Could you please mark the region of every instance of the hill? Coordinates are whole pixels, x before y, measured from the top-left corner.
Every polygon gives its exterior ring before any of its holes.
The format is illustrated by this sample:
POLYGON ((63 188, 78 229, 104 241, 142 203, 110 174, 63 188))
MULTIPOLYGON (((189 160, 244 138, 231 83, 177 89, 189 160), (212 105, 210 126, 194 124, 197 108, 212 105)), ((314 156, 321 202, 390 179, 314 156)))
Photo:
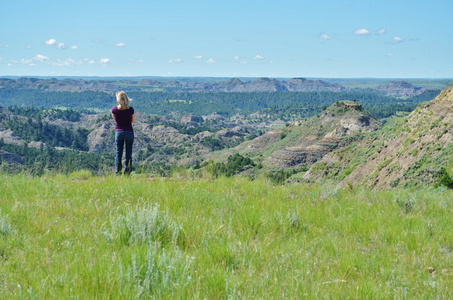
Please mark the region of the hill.
MULTIPOLYGON (((0 102, 17 105, 0 109, 0 159, 13 165, 37 168, 40 174, 46 168, 69 171, 82 168, 98 171, 110 167, 113 154, 113 123, 108 112, 114 100, 110 92, 127 86, 135 99, 133 104, 137 111, 136 138, 134 145, 134 160, 139 170, 144 171, 150 168, 160 174, 174 166, 195 167, 211 157, 212 152, 220 150, 224 161, 233 153, 248 156, 267 170, 289 170, 293 172, 310 167, 319 160, 333 163, 334 170, 325 174, 342 181, 355 167, 338 161, 329 154, 345 149, 351 144, 356 145, 365 138, 371 140, 386 119, 390 116, 412 111, 418 103, 433 98, 437 91, 424 89, 421 94, 408 98, 389 97, 373 89, 344 89, 338 84, 325 81, 296 78, 285 80, 262 78, 242 81, 236 78, 224 81, 186 81, 145 79, 129 80, 121 79, 107 80, 17 78, 19 79, 0 79, 0 102), (355 99, 348 102, 342 99, 355 99)), ((387 88, 405 87, 404 92, 417 88, 404 82, 399 82, 394 85, 388 84, 387 88)), ((313 180, 317 180, 316 170, 312 169, 309 173, 313 180)), ((393 185, 402 180, 394 178, 393 185)), ((365 156, 358 153, 357 159, 365 156)))
POLYGON ((344 184, 364 184, 377 188, 384 188, 400 186, 432 185, 443 173, 453 171, 453 163, 452 159, 453 151, 453 84, 444 89, 434 100, 420 105, 408 116, 387 124, 382 129, 363 140, 355 142, 349 146, 334 151, 312 166, 305 178, 314 181, 329 179, 339 180, 344 184))
POLYGON ((243 155, 247 155, 257 160, 262 161, 263 165, 273 168, 291 168, 308 167, 328 153, 339 147, 343 147, 349 144, 362 133, 376 130, 381 127, 381 123, 367 112, 359 103, 352 101, 339 101, 323 111, 318 115, 306 120, 287 123, 285 128, 273 130, 262 135, 250 141, 244 142, 233 150, 243 155))
MULTIPOLYGON (((242 93, 265 92, 308 92, 319 91, 342 92, 366 90, 363 88, 343 86, 334 80, 328 80, 300 78, 285 79, 259 78, 248 80, 242 80, 235 78, 222 80, 210 81, 194 78, 170 79, 172 78, 151 79, 119 78, 103 79, 63 78, 65 79, 21 77, 16 79, 10 78, 0 78, 0 89, 30 90, 44 92, 100 92, 110 94, 123 89, 129 92, 143 92, 200 93, 242 93)), ((363 83, 356 85, 381 92, 388 96, 400 98, 407 98, 419 95, 426 91, 439 89, 433 87, 433 82, 417 82, 418 87, 406 81, 389 81, 380 85, 371 87, 363 83)), ((438 85, 445 87, 444 81, 437 80, 438 85)), ((346 84, 354 86, 354 80, 350 81, 346 84)), ((363 80, 357 79, 358 84, 363 80)))
POLYGON ((60 80, 53 78, 50 79, 22 77, 17 79, 5 78, 0 78, 0 89, 26 89, 43 91, 76 92, 90 91, 112 93, 118 90, 125 89, 129 91, 140 91, 151 92, 155 91, 188 92, 270 92, 293 91, 346 91, 348 89, 336 83, 331 83, 320 80, 313 80, 302 78, 296 78, 289 80, 281 80, 266 78, 259 78, 249 81, 242 81, 236 77, 225 81, 213 82, 196 81, 192 80, 185 81, 146 79, 134 80, 116 79, 112 80, 96 79, 89 80, 68 78, 60 80))
POLYGON ((30 106, 47 109, 69 109, 94 112, 108 111, 115 101, 113 92, 124 89, 134 100, 133 105, 136 110, 143 113, 163 116, 174 119, 176 114, 206 116, 214 114, 229 118, 239 114, 243 117, 251 115, 263 115, 274 120, 281 119, 288 121, 310 117, 319 113, 323 107, 345 99, 355 100, 360 103, 377 118, 386 118, 398 112, 410 112, 421 102, 433 99, 441 90, 421 88, 422 93, 409 98, 396 95, 387 97, 384 92, 369 88, 346 88, 335 82, 297 78, 282 80, 263 78, 242 81, 236 78, 224 81, 177 80, 169 78, 165 80, 147 79, 130 79, 118 78, 109 80, 99 79, 60 79, 25 78, 0 78, 0 106, 6 107, 15 106, 30 106))
POLYGON ((413 97, 419 95, 428 90, 428 88, 424 87, 416 87, 413 85, 405 81, 393 81, 387 84, 380 85, 374 88, 376 90, 384 92, 387 96, 394 96, 402 98, 406 98, 413 97))

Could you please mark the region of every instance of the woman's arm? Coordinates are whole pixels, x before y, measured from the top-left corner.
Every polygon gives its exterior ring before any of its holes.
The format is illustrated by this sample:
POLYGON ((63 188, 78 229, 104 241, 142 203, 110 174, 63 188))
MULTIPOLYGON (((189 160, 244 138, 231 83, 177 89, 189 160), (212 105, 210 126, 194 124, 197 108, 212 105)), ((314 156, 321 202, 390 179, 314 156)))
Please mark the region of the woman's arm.
POLYGON ((135 116, 136 115, 132 114, 131 124, 133 124, 135 120, 135 116))
POLYGON ((114 114, 112 112, 112 117, 116 124, 116 119, 114 114))

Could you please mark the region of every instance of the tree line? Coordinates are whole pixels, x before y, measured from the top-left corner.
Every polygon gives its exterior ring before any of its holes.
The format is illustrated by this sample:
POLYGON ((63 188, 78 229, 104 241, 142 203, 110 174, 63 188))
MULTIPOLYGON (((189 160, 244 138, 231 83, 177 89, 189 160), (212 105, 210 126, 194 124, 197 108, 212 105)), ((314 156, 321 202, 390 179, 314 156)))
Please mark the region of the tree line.
POLYGON ((25 171, 38 176, 42 175, 46 171, 61 173, 65 174, 81 170, 89 170, 98 175, 104 174, 112 171, 112 163, 114 158, 114 154, 105 153, 101 154, 97 154, 81 151, 69 149, 57 150, 53 147, 41 145, 40 149, 29 147, 26 143, 22 146, 7 144, 0 138, 0 150, 17 155, 21 158, 21 163, 17 164, 2 160, 0 155, 0 166, 7 169, 7 171, 12 173, 25 171))
POLYGON ((89 130, 83 128, 79 128, 72 130, 69 128, 50 124, 41 120, 35 120, 30 117, 26 119, 22 119, 18 117, 12 117, 2 122, 3 127, 11 130, 18 136, 26 142, 37 141, 42 142, 52 147, 63 147, 75 149, 75 150, 88 151, 89 147, 87 138, 89 133, 89 130))
MULTIPOLYGON (((215 92, 181 93, 130 91, 129 96, 134 99, 132 105, 136 110, 144 113, 169 116, 175 112, 183 114, 207 115, 215 113, 228 117, 239 113, 245 115, 257 112, 271 113, 276 117, 282 117, 286 119, 293 117, 311 117, 322 111, 322 107, 329 106, 338 101, 345 100, 355 100, 361 104, 377 118, 387 117, 395 114, 399 111, 409 111, 414 109, 417 104, 431 100, 441 91, 437 90, 429 90, 420 95, 406 99, 402 99, 386 96, 381 92, 370 89, 363 89, 344 92, 319 91, 311 92, 251 92, 239 93, 215 92)), ((116 104, 115 95, 111 93, 89 91, 77 92, 50 92, 22 89, 2 88, 0 92, 0 105, 5 106, 14 105, 20 107, 24 105, 39 108, 49 108, 62 107, 74 110, 86 110, 107 111, 116 104)))

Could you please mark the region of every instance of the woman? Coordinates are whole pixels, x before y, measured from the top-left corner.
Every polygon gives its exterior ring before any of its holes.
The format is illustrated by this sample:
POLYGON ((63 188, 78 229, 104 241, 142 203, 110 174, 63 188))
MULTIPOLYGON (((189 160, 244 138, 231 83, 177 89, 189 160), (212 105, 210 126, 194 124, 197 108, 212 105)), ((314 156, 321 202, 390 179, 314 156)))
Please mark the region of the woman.
POLYGON ((116 125, 115 137, 116 149, 116 154, 115 163, 116 175, 121 174, 122 168, 122 159, 124 144, 126 145, 125 161, 126 165, 125 174, 130 175, 132 168, 132 149, 134 138, 134 134, 132 125, 135 121, 134 110, 130 105, 131 100, 124 91, 115 92, 118 105, 112 108, 111 111, 113 119, 116 125))

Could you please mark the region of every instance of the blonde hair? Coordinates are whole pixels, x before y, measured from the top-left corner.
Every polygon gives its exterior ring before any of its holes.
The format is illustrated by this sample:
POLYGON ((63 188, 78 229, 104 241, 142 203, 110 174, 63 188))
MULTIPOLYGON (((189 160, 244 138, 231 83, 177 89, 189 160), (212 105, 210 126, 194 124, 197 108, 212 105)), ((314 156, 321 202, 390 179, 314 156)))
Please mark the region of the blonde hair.
POLYGON ((117 92, 116 93, 116 97, 118 104, 118 108, 122 110, 129 109, 130 101, 133 99, 130 99, 124 91, 119 91, 117 92))

